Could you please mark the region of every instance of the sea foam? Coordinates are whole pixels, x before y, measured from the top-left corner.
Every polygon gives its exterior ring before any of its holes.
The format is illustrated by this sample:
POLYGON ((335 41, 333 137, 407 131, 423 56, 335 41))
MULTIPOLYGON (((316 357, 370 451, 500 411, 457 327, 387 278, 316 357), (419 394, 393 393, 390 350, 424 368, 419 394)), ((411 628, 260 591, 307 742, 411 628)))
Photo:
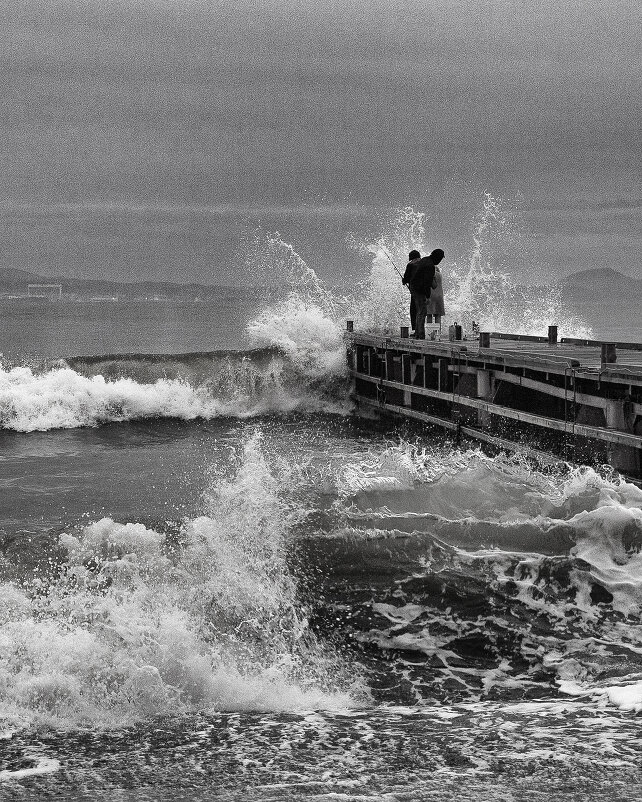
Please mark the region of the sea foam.
POLYGON ((120 523, 108 517, 59 535, 62 557, 52 565, 46 577, 25 581, 21 587, 7 582, 0 585, 0 686, 3 690, 0 717, 7 725, 117 726, 160 714, 179 714, 191 711, 343 708, 354 703, 352 675, 331 650, 322 648, 307 628, 306 612, 297 601, 295 581, 286 564, 285 545, 294 512, 282 495, 286 477, 275 478, 262 454, 259 434, 247 440, 232 478, 215 482, 203 499, 203 515, 184 521, 177 532, 159 531, 139 523, 120 523))

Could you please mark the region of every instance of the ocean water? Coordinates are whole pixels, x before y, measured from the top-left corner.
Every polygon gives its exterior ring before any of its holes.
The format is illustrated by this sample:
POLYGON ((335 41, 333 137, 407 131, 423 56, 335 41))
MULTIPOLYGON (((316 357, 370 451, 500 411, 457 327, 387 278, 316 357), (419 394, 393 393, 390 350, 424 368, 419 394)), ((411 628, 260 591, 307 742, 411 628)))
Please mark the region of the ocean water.
MULTIPOLYGON (((0 378, 0 799, 171 800, 633 800, 642 797, 639 712, 642 708, 642 490, 600 466, 541 466, 517 456, 484 453, 473 443, 452 444, 439 430, 375 424, 352 416, 342 334, 346 316, 377 331, 399 326, 407 300, 385 263, 421 241, 421 218, 369 245, 373 263, 357 299, 331 293, 286 244, 274 236, 265 245, 283 275, 284 299, 269 305, 228 296, 221 305, 144 305, 111 311, 111 305, 74 307, 18 312, 0 378)), ((450 306, 460 318, 492 307, 480 234, 468 272, 452 290, 450 306)), ((552 298, 552 308, 573 334, 591 326, 552 298)), ((524 325, 542 326, 542 309, 522 297, 524 325)))

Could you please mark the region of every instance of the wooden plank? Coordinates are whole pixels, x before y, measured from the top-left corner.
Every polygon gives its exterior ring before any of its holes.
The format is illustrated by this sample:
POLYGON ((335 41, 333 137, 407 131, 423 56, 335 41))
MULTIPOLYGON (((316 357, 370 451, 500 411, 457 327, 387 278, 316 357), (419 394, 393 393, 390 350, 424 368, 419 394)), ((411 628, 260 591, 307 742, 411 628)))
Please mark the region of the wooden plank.
POLYGON ((491 339, 498 339, 533 342, 548 343, 548 337, 542 336, 530 335, 514 334, 508 333, 490 332, 491 339))
POLYGON ((544 463, 552 465, 565 465, 565 461, 551 454, 507 440, 469 426, 461 425, 443 418, 423 412, 412 410, 392 404, 381 404, 361 396, 356 396, 360 406, 368 406, 424 422, 437 425, 448 430, 461 433, 465 436, 480 440, 511 452, 523 454, 544 463))
MULTIPOLYGON (((530 424, 570 434, 575 434, 597 440, 638 448, 642 448, 642 437, 614 430, 570 422, 513 409, 490 402, 464 396, 455 396, 450 392, 445 392, 425 388, 417 387, 412 389, 414 393, 421 395, 448 401, 455 404, 488 411, 492 414, 530 424)), ((401 390, 409 389, 401 383, 384 380, 379 383, 383 386, 401 390)), ((356 373, 361 378, 372 381, 372 378, 356 373)))
POLYGON ((614 342, 610 340, 596 341, 598 340, 587 340, 575 338, 561 338, 561 342, 564 344, 569 344, 585 346, 597 346, 601 349, 601 344, 613 344, 619 349, 633 351, 642 351, 642 343, 620 342, 614 342))

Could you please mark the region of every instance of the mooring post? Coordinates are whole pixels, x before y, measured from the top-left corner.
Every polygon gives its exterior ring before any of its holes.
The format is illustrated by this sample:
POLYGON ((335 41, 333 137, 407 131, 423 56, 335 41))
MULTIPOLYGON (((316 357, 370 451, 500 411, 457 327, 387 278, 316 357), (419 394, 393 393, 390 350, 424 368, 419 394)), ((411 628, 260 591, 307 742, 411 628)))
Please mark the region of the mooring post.
POLYGON ((557 345, 558 339, 558 327, 555 325, 548 325, 548 345, 557 345))
POLYGON ((409 338, 409 327, 407 326, 401 326, 400 329, 400 335, 402 339, 405 339, 409 338))
POLYGON ((351 320, 347 320, 346 323, 346 329, 349 333, 354 331, 354 322, 351 320))
MULTIPOLYGON (((607 450, 610 465, 617 470, 630 475, 638 475, 640 468, 640 461, 639 450, 625 445, 615 444, 609 444, 607 450)), ((626 402, 618 399, 607 399, 606 404, 606 428, 625 432, 632 431, 625 410, 626 402)))
MULTIPOLYGON (((491 401, 493 396, 491 375, 489 370, 477 370, 477 395, 479 399, 491 401)), ((484 428, 490 426, 490 412, 484 409, 477 409, 478 424, 484 428)))
POLYGON ((480 348, 490 348, 490 332, 480 332, 479 337, 479 344, 480 348))
POLYGON ((601 343, 601 365, 616 363, 617 361, 617 349, 616 344, 612 343, 601 343))

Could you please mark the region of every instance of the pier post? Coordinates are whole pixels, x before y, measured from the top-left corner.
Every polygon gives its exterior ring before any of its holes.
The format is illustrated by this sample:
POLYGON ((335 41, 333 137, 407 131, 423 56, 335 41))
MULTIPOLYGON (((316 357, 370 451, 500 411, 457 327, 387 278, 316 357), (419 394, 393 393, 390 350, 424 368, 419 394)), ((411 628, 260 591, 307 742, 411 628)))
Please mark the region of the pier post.
MULTIPOLYGON (((491 375, 489 370, 477 370, 477 396, 481 399, 491 401, 493 396, 491 375)), ((490 426, 490 414, 487 410, 479 409, 477 410, 478 424, 483 428, 490 426)))
POLYGON ((392 350, 385 350, 385 372, 382 376, 389 381, 395 381, 394 355, 392 350))
POLYGON ((370 348, 363 348, 363 367, 364 371, 368 376, 372 376, 372 371, 371 352, 370 348))
MULTIPOLYGON (((639 475, 640 467, 640 461, 639 450, 625 445, 609 444, 607 450, 610 465, 617 470, 630 475, 639 475)), ((606 425, 608 429, 623 431, 632 431, 627 420, 626 409, 626 402, 622 400, 610 399, 606 403, 606 425)))
POLYGON ((449 390, 448 383, 449 385, 449 370, 448 372, 449 363, 448 359, 442 358, 438 358, 438 389, 442 392, 448 392, 449 390))
MULTIPOLYGON (((410 354, 404 353, 406 354, 402 354, 402 381, 404 385, 412 384, 411 369, 411 359, 410 354)), ((404 406, 411 407, 412 400, 411 391, 410 389, 404 389, 404 406)))
POLYGON ((351 320, 347 320, 346 323, 346 328, 347 332, 353 332, 354 330, 354 322, 351 320))
POLYGON ((490 348, 490 332, 480 332, 479 337, 479 348, 490 348))
POLYGON ((557 345, 558 339, 558 327, 555 325, 549 325, 548 328, 548 345, 557 345))
POLYGON ((402 339, 408 339, 409 337, 409 327, 407 326, 401 326, 400 329, 400 335, 402 339))
POLYGON ((601 364, 603 365, 617 362, 617 348, 615 344, 611 343, 601 343, 601 364))

